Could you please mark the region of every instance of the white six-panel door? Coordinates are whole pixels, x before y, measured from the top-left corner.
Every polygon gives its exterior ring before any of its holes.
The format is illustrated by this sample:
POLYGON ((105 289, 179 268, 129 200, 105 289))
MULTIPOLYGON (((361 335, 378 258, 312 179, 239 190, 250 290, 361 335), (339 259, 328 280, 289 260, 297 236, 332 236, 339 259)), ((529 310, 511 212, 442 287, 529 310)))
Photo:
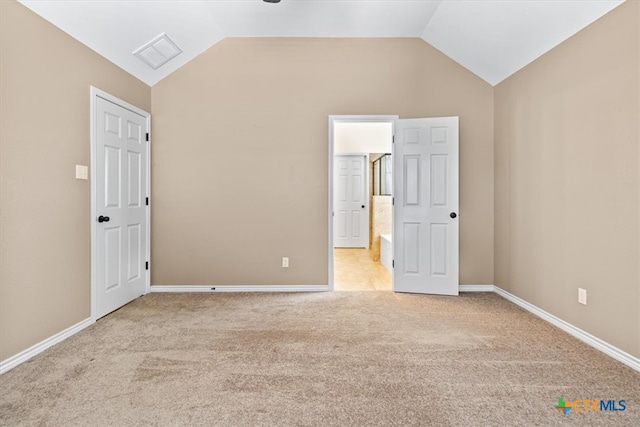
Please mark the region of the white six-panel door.
POLYGON ((394 166, 394 226, 393 230, 394 262, 394 291, 450 295, 458 295, 459 284, 458 261, 459 244, 458 239, 458 117, 453 117, 439 118, 395 120, 395 139, 393 156, 394 166))
POLYGON ((334 160, 334 247, 368 248, 369 238, 369 226, 368 199, 366 165, 367 167, 366 156, 362 155, 335 155, 334 160))
POLYGON ((95 319, 101 317, 144 294, 146 289, 147 219, 146 205, 147 189, 147 167, 148 145, 146 139, 147 131, 147 118, 103 98, 97 97, 94 111, 95 165, 94 179, 96 180, 95 195, 96 246, 94 246, 96 307, 95 319))

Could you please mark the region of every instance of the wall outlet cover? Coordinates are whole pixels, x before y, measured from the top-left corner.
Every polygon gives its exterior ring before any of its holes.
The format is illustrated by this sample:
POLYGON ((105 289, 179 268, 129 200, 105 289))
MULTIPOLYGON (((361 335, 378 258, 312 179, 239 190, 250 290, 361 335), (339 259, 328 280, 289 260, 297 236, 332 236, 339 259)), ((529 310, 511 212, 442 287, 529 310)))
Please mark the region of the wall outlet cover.
POLYGON ((585 289, 579 288, 578 289, 578 302, 581 304, 587 305, 587 292, 585 289))

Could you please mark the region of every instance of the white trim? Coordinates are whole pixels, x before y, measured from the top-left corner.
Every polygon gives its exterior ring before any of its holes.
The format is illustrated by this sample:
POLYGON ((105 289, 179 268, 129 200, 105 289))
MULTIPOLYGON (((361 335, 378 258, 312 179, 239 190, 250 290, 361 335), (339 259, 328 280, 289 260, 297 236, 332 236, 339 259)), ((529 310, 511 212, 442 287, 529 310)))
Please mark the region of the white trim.
POLYGON ((150 287, 150 292, 160 292, 175 293, 186 292, 190 293, 195 292, 322 292, 331 290, 328 285, 311 285, 289 286, 277 286, 267 285, 261 286, 257 285, 251 286, 218 285, 206 286, 176 286, 154 285, 150 287))
MULTIPOLYGON (((91 203, 90 225, 91 253, 90 259, 91 281, 90 289, 91 293, 91 305, 90 307, 91 319, 96 320, 97 306, 97 298, 96 293, 97 280, 95 268, 96 264, 97 249, 96 242, 97 224, 95 219, 97 215, 96 197, 97 191, 97 181, 94 174, 96 170, 96 159, 95 144, 97 143, 96 136, 96 125, 95 121, 96 101, 98 97, 106 100, 129 110, 146 118, 147 131, 145 132, 149 134, 149 142, 145 141, 147 153, 147 192, 146 197, 149 197, 149 204, 146 211, 147 220, 146 247, 147 261, 150 261, 150 218, 151 200, 150 195, 151 173, 151 152, 150 148, 151 136, 151 115, 147 112, 99 89, 90 85, 90 171, 91 191, 90 195, 91 203)), ((149 269, 145 271, 146 277, 145 293, 149 293, 150 283, 151 265, 149 265, 149 269)))
POLYGON ((473 285, 467 284, 469 285, 459 285, 459 292, 494 292, 494 290, 495 286, 491 284, 489 285, 484 284, 478 285, 473 285))
POLYGON ((549 313, 526 301, 494 285, 494 292, 504 298, 557 327, 562 330, 631 368, 640 372, 640 358, 634 356, 606 342, 571 324, 549 313))
POLYGON ((152 140, 151 121, 151 115, 147 113, 147 132, 149 136, 148 141, 146 141, 147 147, 147 178, 146 182, 147 186, 146 192, 149 202, 147 206, 146 239, 146 261, 149 262, 149 267, 146 271, 146 282, 145 293, 150 293, 151 277, 151 241, 150 243, 151 235, 151 218, 150 218, 152 202, 151 193, 151 149, 150 145, 152 140))
POLYGON ((372 200, 373 194, 372 187, 370 184, 372 178, 370 175, 370 153, 364 153, 364 157, 365 187, 365 194, 366 216, 366 249, 369 250, 371 249, 371 242, 372 238, 371 233, 372 223, 371 225, 372 207, 372 200))
POLYGON ((97 253, 96 230, 95 218, 97 210, 95 196, 97 192, 97 181, 94 177, 94 173, 96 169, 96 150, 94 147, 96 143, 95 134, 97 130, 94 118, 97 110, 96 101, 98 89, 92 86, 90 88, 90 168, 89 172, 90 182, 90 216, 89 220, 90 224, 90 314, 92 320, 95 321, 95 314, 97 311, 97 299, 95 289, 97 281, 97 275, 95 269, 96 262, 95 258, 97 253))
POLYGON ((86 328, 94 323, 93 318, 88 318, 38 343, 27 349, 5 360, 0 362, 0 374, 3 374, 44 351, 86 328))
MULTIPOLYGON (((640 372, 640 359, 592 335, 516 296, 494 285, 460 285, 460 292, 493 292, 564 331, 631 368, 640 372)), ((233 286, 229 285, 217 286, 165 286, 157 285, 149 287, 151 292, 302 292, 307 291, 312 292, 329 291, 333 289, 331 285, 285 286, 233 286)), ((5 360, 0 362, 0 374, 3 374, 40 353, 91 325, 96 321, 92 318, 88 318, 60 332, 5 360)))
POLYGON ((395 122, 399 117, 398 115, 329 115, 328 120, 328 215, 328 273, 328 290, 334 291, 334 270, 333 223, 333 168, 334 146, 334 122, 378 122, 391 123, 393 127, 395 122))

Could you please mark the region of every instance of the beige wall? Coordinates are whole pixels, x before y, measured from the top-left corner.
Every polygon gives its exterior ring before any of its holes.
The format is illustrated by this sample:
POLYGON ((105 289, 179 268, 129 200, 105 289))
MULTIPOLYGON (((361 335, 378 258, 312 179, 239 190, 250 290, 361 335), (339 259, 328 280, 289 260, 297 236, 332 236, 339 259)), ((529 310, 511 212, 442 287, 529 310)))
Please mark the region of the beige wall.
POLYGON ((460 115, 461 121, 461 283, 493 283, 638 357, 640 352, 640 4, 628 2, 493 89, 419 39, 231 39, 223 41, 154 87, 153 90, 13 1, 0 1, 0 361, 5 359, 89 316, 89 181, 74 180, 74 164, 89 164, 89 85, 93 85, 153 113, 153 203, 152 240, 153 284, 324 284, 327 279, 327 115, 332 114, 398 114, 405 117, 460 115), (589 306, 577 305, 577 286, 589 290, 589 306), (292 258, 289 270, 279 268, 281 255, 292 258))
POLYGON ((4 360, 90 316, 90 194, 89 181, 75 180, 75 164, 89 165, 89 86, 93 85, 146 110, 150 110, 150 88, 16 2, 2 0, 0 4, 0 198, 0 360, 4 360))
POLYGON ((636 356, 640 356, 640 131, 640 119, 640 4, 634 1, 626 3, 551 51, 495 88, 495 276, 497 285, 584 330, 636 356), (577 303, 578 286, 588 290, 588 307, 577 303))
MULTIPOLYGON (((640 53, 639 53, 637 70, 638 80, 637 91, 638 89, 638 114, 636 120, 638 128, 638 142, 639 146, 637 154, 638 154, 638 164, 640 165, 640 53)), ((636 307, 638 331, 638 340, 637 349, 635 355, 640 357, 640 290, 637 293, 637 305, 636 307)), ((640 45, 640 5, 636 4, 637 23, 636 28, 636 38, 639 47, 640 45)), ((639 249, 638 252, 637 265, 640 270, 640 237, 639 239, 638 245, 639 249)), ((638 198, 640 201, 640 184, 637 186, 638 194, 638 198)), ((637 169, 638 175, 638 182, 640 183, 640 167, 637 169)), ((640 207, 638 210, 638 222, 640 225, 640 207)), ((638 287, 640 288, 640 277, 638 283, 638 287)))
POLYGON ((370 254, 373 260, 380 261, 380 234, 392 234, 393 227, 392 196, 372 196, 370 205, 372 214, 371 225, 371 233, 370 237, 371 243, 370 254))
POLYGON ((397 114, 403 118, 460 115, 461 225, 460 276, 462 283, 493 283, 493 88, 419 39, 243 39, 225 39, 152 88, 153 139, 152 146, 152 285, 314 285, 328 283, 327 169, 328 115, 397 114), (290 269, 280 268, 280 257, 290 256, 290 269))

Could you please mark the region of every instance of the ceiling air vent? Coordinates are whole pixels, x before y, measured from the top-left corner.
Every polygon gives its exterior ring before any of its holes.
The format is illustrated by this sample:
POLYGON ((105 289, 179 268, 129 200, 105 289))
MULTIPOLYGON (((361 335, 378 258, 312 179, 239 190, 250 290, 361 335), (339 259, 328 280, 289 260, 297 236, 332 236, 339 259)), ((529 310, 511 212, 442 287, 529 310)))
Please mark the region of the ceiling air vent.
POLYGON ((132 53, 137 57, 155 70, 163 65, 173 58, 183 52, 164 32, 132 53))

